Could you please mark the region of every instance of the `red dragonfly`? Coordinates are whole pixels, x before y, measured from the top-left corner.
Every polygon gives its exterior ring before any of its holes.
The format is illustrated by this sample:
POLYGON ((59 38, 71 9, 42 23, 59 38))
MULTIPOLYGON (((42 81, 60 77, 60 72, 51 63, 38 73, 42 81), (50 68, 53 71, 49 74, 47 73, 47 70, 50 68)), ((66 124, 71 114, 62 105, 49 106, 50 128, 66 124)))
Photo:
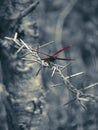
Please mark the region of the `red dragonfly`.
POLYGON ((61 58, 57 57, 57 53, 58 54, 70 48, 72 46, 68 46, 66 47, 61 49, 57 51, 51 56, 50 55, 43 52, 37 51, 38 50, 33 50, 31 51, 36 52, 44 55, 48 57, 45 58, 40 59, 43 60, 46 62, 54 62, 56 60, 73 60, 70 58, 61 58))

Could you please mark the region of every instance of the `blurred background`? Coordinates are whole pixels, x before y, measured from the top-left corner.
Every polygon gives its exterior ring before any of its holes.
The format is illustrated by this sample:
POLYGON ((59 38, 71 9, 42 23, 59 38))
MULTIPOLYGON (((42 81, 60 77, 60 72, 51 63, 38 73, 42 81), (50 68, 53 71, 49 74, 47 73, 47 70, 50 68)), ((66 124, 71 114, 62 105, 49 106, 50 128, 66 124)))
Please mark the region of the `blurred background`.
MULTIPOLYGON (((70 81, 78 90, 98 81, 98 47, 97 43, 98 33, 98 0, 40 0, 37 6, 37 1, 31 0, 1 0, 0 3, 0 105, 0 130, 65 130, 98 130, 98 102, 86 102, 85 104, 87 111, 82 108, 78 101, 73 101, 67 105, 63 106, 63 105, 74 99, 75 95, 67 89, 68 88, 64 85, 53 87, 51 89, 51 85, 62 83, 62 79, 55 74, 52 78, 51 75, 52 71, 48 68, 43 68, 40 72, 36 78, 35 76, 40 67, 38 64, 32 64, 28 65, 26 61, 25 62, 21 60, 21 56, 26 52, 20 52, 17 56, 16 54, 17 48, 12 41, 5 40, 4 37, 6 36, 10 37, 14 37, 15 32, 18 32, 18 37, 24 40, 29 46, 36 47, 52 41, 54 41, 54 43, 44 47, 39 50, 51 55, 58 50, 72 44, 72 46, 70 49, 64 52, 59 55, 61 57, 66 57, 71 58, 76 60, 72 61, 56 61, 57 64, 64 65, 71 63, 64 72, 65 77, 66 76, 83 71, 85 74, 71 79, 70 81), (34 4, 34 8, 30 9, 30 5, 34 4), (28 9, 29 11, 25 10, 28 9)), ((84 92, 85 93, 93 94, 96 98, 98 95, 98 85, 84 92)))

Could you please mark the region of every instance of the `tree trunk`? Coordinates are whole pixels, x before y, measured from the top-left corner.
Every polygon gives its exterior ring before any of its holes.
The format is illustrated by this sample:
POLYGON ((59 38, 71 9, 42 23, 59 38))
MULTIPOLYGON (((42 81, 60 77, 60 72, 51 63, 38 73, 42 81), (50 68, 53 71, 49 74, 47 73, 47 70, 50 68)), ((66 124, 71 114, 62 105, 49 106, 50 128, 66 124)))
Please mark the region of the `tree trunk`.
MULTIPOLYGON (((32 26, 33 28, 32 32, 30 32, 34 34, 28 34, 27 42, 32 42, 36 44, 37 41, 38 43, 38 32, 37 28, 34 27, 35 25, 35 18, 33 23, 31 21, 33 17, 34 14, 34 18, 36 14, 37 13, 31 14, 31 12, 33 12, 36 8, 39 2, 32 3, 29 1, 25 2, 21 4, 20 1, 16 2, 17 1, 12 1, 8 0, 10 1, 1 1, 0 7, 0 12, 2 12, 0 16, 0 24, 2 24, 2 26, 0 26, 1 38, 0 55, 3 81, 1 82, 4 84, 9 96, 6 97, 5 104, 5 109, 1 111, 6 111, 7 115, 5 115, 6 117, 6 121, 8 122, 8 129, 11 130, 31 130, 36 129, 38 130, 41 124, 40 122, 42 115, 42 109, 41 111, 42 102, 39 98, 43 95, 42 94, 40 87, 41 79, 40 81, 40 76, 34 80, 34 75, 36 71, 32 66, 25 65, 25 64, 15 53, 17 49, 13 44, 13 42, 11 46, 10 42, 12 41, 7 41, 3 38, 6 36, 10 36, 12 37, 15 32, 18 32, 18 38, 24 38, 24 35, 28 32, 26 31, 30 31, 30 27, 32 26), (27 30, 23 29, 22 28, 23 24, 25 24, 29 22, 31 24, 27 25, 27 30), (26 15, 32 15, 30 20, 28 16, 26 15), (26 16, 26 17, 23 22, 23 18, 25 17, 26 16), (34 37, 32 39, 28 39, 32 37, 30 36, 34 37), (25 5, 27 6, 25 10, 25 5), (6 9, 8 11, 5 13, 6 9), (22 7, 22 11, 20 11, 21 9, 22 7)), ((7 129, 7 127, 5 124, 5 130, 7 129)), ((37 27, 37 23, 36 26, 37 27)))

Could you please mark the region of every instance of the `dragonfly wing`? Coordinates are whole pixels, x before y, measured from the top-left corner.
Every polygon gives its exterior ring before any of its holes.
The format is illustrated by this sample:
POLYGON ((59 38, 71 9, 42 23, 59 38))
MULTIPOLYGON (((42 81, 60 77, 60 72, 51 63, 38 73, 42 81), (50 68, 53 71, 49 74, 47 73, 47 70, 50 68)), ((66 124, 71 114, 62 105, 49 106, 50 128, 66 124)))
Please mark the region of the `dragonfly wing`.
POLYGON ((40 60, 48 61, 51 59, 48 58, 44 58, 40 60))
POLYGON ((46 56, 50 56, 49 55, 43 52, 38 51, 36 50, 32 50, 32 52, 36 52, 42 54, 46 56))
POLYGON ((57 57, 54 59, 59 60, 72 60, 74 59, 68 58, 59 58, 57 57))
POLYGON ((59 50, 52 55, 55 56, 60 53, 70 48, 72 46, 68 46, 64 48, 59 50))

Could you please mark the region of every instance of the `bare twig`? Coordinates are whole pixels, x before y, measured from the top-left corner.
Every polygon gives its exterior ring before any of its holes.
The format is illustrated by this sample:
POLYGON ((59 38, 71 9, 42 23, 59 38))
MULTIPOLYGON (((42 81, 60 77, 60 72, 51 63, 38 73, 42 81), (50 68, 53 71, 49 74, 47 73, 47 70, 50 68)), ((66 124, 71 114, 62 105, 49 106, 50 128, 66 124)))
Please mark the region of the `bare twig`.
POLYGON ((39 1, 38 1, 34 3, 33 3, 27 8, 23 11, 17 16, 17 19, 21 19, 26 16, 31 12, 35 10, 35 9, 39 3, 39 1))

